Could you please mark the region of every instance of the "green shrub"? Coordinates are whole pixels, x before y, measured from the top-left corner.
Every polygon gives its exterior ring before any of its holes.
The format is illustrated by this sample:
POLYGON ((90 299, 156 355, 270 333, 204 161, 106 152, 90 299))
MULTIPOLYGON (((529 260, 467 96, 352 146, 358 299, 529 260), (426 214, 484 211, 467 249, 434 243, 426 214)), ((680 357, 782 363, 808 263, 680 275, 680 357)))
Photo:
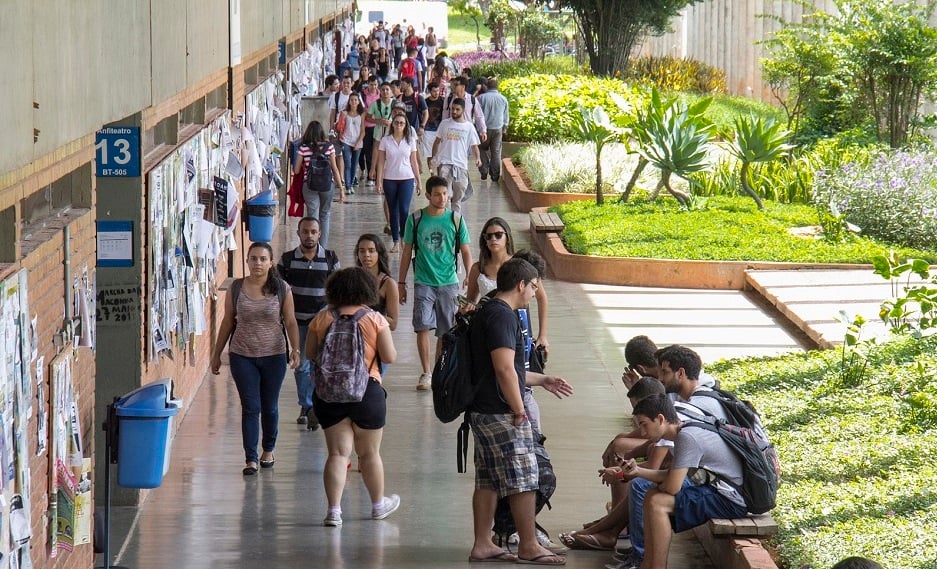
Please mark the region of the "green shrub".
MULTIPOLYGON (((779 108, 750 98, 724 95, 716 95, 703 116, 715 125, 715 137, 724 140, 732 140, 734 133, 734 122, 738 116, 754 115, 765 120, 773 118, 777 121, 784 123, 786 119, 785 115, 779 108)), ((674 92, 667 95, 679 97, 691 105, 707 95, 683 92, 674 92)))
POLYGON ((588 67, 579 66, 573 56, 552 56, 542 59, 507 59, 500 61, 479 61, 472 66, 473 77, 494 77, 503 80, 513 78, 524 78, 530 75, 538 74, 555 75, 589 75, 588 67))
POLYGON ((849 163, 834 170, 817 173, 813 191, 819 208, 834 204, 844 213, 848 221, 860 227, 864 234, 892 243, 921 248, 934 246, 937 241, 937 155, 932 150, 880 151, 865 164, 849 163))
MULTIPOLYGON (((653 202, 635 201, 598 207, 593 202, 575 202, 554 207, 566 225, 562 237, 567 248, 574 253, 591 255, 706 260, 720 260, 843 263, 868 263, 876 255, 887 254, 888 247, 867 238, 855 237, 844 243, 833 244, 817 238, 793 236, 788 229, 816 225, 816 212, 810 205, 786 205, 766 201, 764 210, 759 211, 752 200, 739 197, 697 198, 694 208, 689 211, 680 208, 674 200, 662 199, 653 202)), ((897 253, 902 257, 923 258, 937 263, 937 252, 900 248, 897 253)))
POLYGON ((828 390, 839 374, 839 350, 706 363, 706 369, 720 379, 722 386, 755 403, 777 448, 783 471, 777 508, 771 513, 781 527, 776 541, 784 568, 829 567, 846 556, 860 555, 878 560, 885 568, 934 569, 934 556, 920 553, 937 551, 937 493, 933 482, 937 477, 937 428, 932 418, 937 414, 930 371, 937 363, 937 336, 921 339, 903 338, 871 349, 864 381, 856 388, 828 390), (916 405, 923 427, 912 434, 902 430, 912 405, 916 405), (931 400, 923 396, 911 403, 905 401, 906 394, 924 383, 931 400))
POLYGON ((680 91, 707 94, 726 94, 725 73, 721 70, 696 60, 688 58, 677 58, 670 56, 643 56, 638 58, 631 58, 627 70, 621 76, 622 80, 631 81, 654 86, 663 91, 680 91))
MULTIPOLYGON (((595 193, 595 150, 593 144, 566 142, 564 143, 536 143, 522 149, 516 156, 523 165, 534 191, 581 193, 595 193)), ((603 176, 612 191, 617 191, 623 180, 627 180, 634 168, 637 161, 637 155, 626 151, 624 144, 614 143, 606 146, 602 154, 603 176)), ((639 181, 646 187, 653 187, 657 180, 646 175, 639 181)), ((657 176, 657 171, 649 171, 652 176, 657 176)))
POLYGON ((611 92, 616 93, 636 105, 640 99, 635 90, 619 80, 586 76, 533 74, 529 76, 507 79, 501 82, 500 90, 510 102, 510 122, 507 138, 513 141, 542 142, 575 138, 575 122, 580 115, 579 106, 592 108, 598 105, 604 107, 615 123, 622 112, 609 96, 611 92))

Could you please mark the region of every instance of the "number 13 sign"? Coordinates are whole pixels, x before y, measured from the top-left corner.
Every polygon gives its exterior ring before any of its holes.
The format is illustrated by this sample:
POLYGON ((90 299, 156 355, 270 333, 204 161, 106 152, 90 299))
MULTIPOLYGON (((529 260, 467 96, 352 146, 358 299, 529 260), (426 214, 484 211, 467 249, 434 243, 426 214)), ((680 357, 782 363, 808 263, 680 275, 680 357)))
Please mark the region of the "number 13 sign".
POLYGON ((141 172, 140 133, 139 127, 108 127, 96 132, 96 177, 139 177, 141 172))

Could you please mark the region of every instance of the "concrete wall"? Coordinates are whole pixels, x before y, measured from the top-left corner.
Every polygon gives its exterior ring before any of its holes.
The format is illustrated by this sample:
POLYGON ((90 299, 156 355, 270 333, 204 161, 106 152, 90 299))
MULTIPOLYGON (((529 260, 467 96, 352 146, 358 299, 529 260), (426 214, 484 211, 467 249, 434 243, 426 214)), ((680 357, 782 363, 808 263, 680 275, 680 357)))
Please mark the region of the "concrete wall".
MULTIPOLYGON (((760 60, 765 54, 761 42, 770 37, 771 33, 780 28, 777 17, 790 22, 800 22, 805 10, 800 3, 787 0, 709 0, 689 7, 672 25, 673 32, 660 37, 648 38, 642 46, 640 53, 694 58, 725 71, 728 90, 731 94, 749 96, 772 103, 775 99, 762 80, 760 60)), ((812 4, 817 9, 830 12, 835 10, 834 0, 813 0, 812 4)))

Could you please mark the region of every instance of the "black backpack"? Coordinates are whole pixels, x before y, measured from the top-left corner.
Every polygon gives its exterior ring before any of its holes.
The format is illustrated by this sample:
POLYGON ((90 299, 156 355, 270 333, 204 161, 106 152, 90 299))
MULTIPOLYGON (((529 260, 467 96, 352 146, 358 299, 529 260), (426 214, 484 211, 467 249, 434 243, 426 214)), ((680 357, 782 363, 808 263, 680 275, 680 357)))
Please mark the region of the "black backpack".
MULTIPOLYGON (((545 506, 551 509, 550 499, 556 490, 556 476, 548 454, 543 444, 545 437, 535 430, 534 435, 534 449, 538 466, 538 487, 536 495, 536 513, 538 514, 545 506)), ((494 517, 494 523, 492 531, 498 536, 498 545, 503 547, 508 537, 517 530, 510 507, 509 497, 503 497, 498 500, 494 517)), ((547 533, 543 528, 537 525, 538 529, 547 533)))
POLYGON ((718 434, 742 462, 743 481, 740 486, 722 476, 707 470, 708 474, 732 486, 744 499, 748 512, 755 514, 763 514, 775 508, 780 476, 780 465, 774 447, 767 438, 754 429, 729 424, 712 416, 696 415, 684 409, 680 412, 692 419, 683 423, 683 427, 692 427, 704 429, 718 434))
POLYGON ((313 153, 306 168, 304 180, 304 189, 308 188, 310 191, 319 192, 326 192, 331 190, 332 186, 332 176, 331 165, 326 153, 331 143, 325 142, 309 147, 313 153))
POLYGON ((436 362, 432 374, 432 386, 434 411, 438 419, 444 423, 448 423, 457 419, 472 403, 479 387, 479 383, 472 373, 472 354, 470 333, 473 319, 477 310, 462 314, 456 314, 456 324, 442 336, 440 355, 436 362))
POLYGON ((749 402, 738 399, 735 395, 730 392, 714 387, 710 390, 702 389, 693 392, 692 397, 703 396, 715 399, 720 402, 722 407, 727 414, 728 422, 731 424, 750 429, 758 430, 759 429, 764 430, 758 414, 753 405, 749 402))

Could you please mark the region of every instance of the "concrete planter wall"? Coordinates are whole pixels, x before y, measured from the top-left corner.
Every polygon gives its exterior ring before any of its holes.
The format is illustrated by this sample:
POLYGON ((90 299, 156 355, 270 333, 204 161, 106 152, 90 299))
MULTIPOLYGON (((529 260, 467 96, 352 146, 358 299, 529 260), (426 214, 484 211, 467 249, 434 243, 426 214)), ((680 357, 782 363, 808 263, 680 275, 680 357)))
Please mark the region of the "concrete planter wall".
MULTIPOLYGON (((745 290, 749 288, 746 278, 746 271, 751 270, 838 269, 872 268, 868 265, 791 263, 747 261, 705 261, 588 256, 569 253, 558 233, 537 233, 531 226, 531 236, 547 262, 555 278, 566 281, 610 285, 724 290, 745 290)), ((545 212, 547 208, 533 208, 534 212, 545 212)))
POLYGON ((507 158, 503 158, 502 163, 502 176, 503 186, 508 192, 515 206, 519 211, 528 212, 535 208, 547 208, 556 205, 573 201, 594 200, 596 195, 590 194, 551 192, 537 192, 528 189, 516 166, 507 158))

